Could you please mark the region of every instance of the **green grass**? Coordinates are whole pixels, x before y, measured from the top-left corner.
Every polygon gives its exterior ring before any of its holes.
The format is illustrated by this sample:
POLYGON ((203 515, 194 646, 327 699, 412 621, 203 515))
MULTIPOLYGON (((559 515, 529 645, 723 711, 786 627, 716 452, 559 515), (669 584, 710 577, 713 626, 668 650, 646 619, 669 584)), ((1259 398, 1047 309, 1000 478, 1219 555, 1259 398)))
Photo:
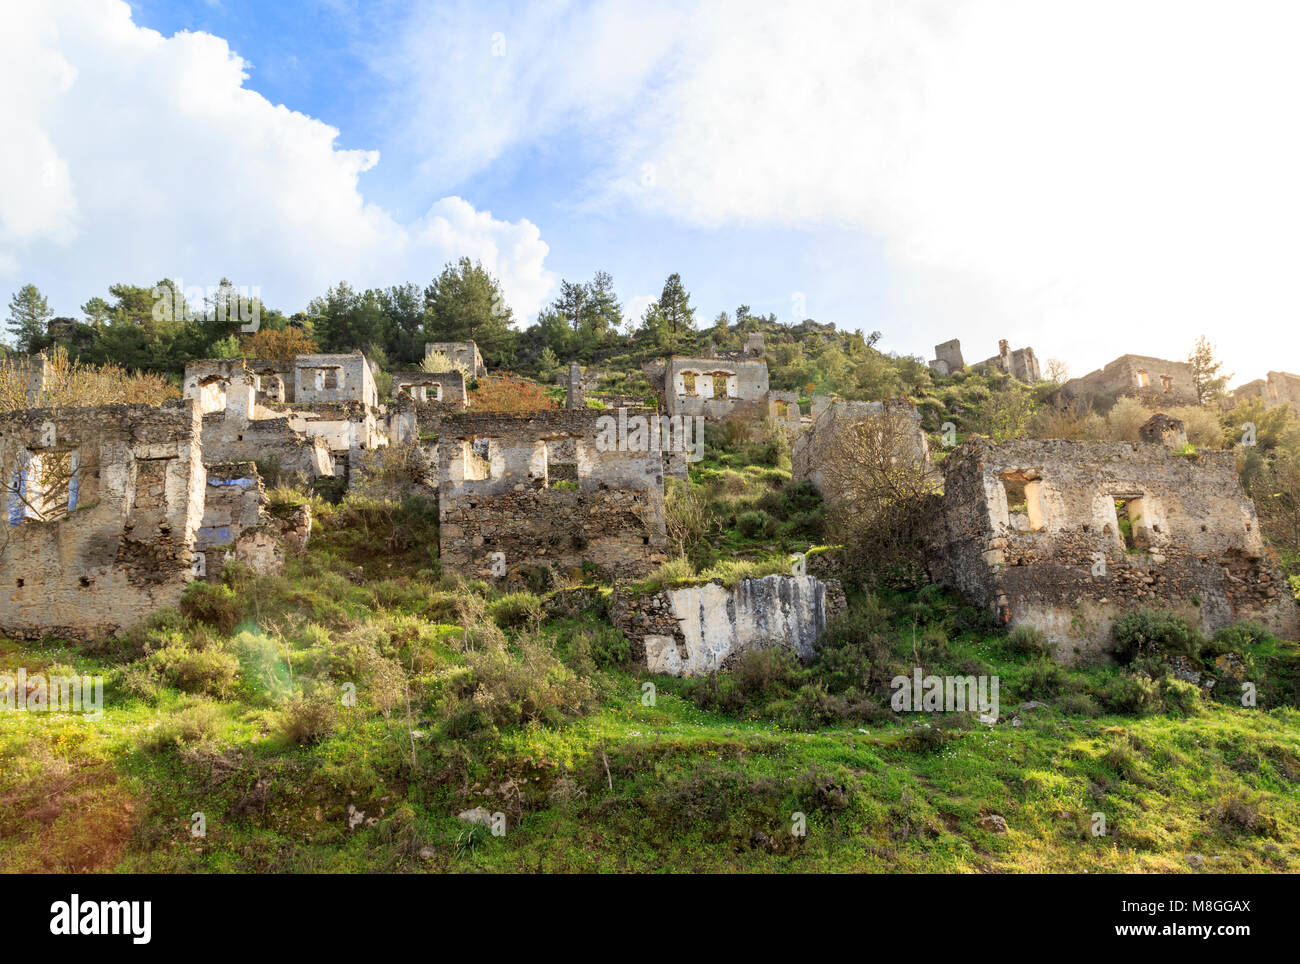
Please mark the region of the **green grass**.
MULTIPOLYGON (((575 605, 442 577, 436 556, 436 514, 428 505, 346 501, 337 507, 318 502, 312 546, 275 578, 228 570, 229 590, 189 600, 188 614, 160 612, 146 626, 96 647, 0 641, 0 672, 79 672, 106 677, 104 718, 13 712, 0 719, 0 870, 211 872, 569 871, 958 872, 1180 872, 1202 871, 1265 872, 1300 870, 1300 647, 1248 628, 1184 646, 1206 673, 1228 649, 1260 684, 1257 709, 1211 700, 1161 678, 1160 650, 1141 649, 1142 664, 1061 669, 1030 634, 1005 635, 969 606, 931 587, 876 596, 849 585, 850 613, 825 634, 820 658, 807 665, 758 653, 708 681, 652 676, 637 669, 604 612, 610 589, 595 583, 575 605), (888 709, 890 679, 920 664, 927 673, 998 675, 1003 720, 992 727, 960 714, 895 714, 888 709), (455 815, 474 806, 505 814, 505 836, 468 828, 455 815), (1005 836, 979 826, 992 813, 1006 818, 1005 836), (1021 701, 1047 703, 1012 722, 1021 701), (206 837, 190 834, 196 812, 206 820, 206 837), (790 832, 801 812, 807 835, 790 832)), ((751 466, 697 469, 740 474, 743 483, 714 495, 751 507, 774 492, 771 517, 807 510, 803 495, 749 470, 751 466)), ((750 555, 715 554, 702 575, 739 578, 787 561, 749 541, 750 555)))

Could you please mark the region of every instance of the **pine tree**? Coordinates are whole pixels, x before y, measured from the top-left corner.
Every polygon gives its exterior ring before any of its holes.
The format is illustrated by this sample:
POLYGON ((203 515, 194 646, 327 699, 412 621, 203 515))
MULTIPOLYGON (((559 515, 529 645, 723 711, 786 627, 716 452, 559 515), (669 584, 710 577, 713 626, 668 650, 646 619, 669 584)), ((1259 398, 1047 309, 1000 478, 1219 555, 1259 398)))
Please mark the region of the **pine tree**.
POLYGON ((1215 358, 1215 347, 1210 344, 1206 336, 1201 335, 1187 361, 1192 369, 1192 377, 1199 403, 1205 404, 1223 394, 1230 375, 1217 375, 1223 363, 1215 358))
POLYGON ((10 299, 9 306, 8 330, 14 335, 16 346, 21 352, 32 352, 44 347, 48 336, 47 329, 48 323, 53 314, 45 297, 34 284, 26 284, 10 299))

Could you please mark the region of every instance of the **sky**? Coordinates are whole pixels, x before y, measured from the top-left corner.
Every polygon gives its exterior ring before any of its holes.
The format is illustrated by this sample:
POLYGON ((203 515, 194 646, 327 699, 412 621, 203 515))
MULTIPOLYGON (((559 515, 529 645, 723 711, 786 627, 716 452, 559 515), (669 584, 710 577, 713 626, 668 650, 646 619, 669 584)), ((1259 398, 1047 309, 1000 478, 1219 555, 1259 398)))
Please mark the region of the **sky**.
POLYGON ((432 280, 446 262, 467 254, 497 274, 516 316, 529 321, 570 281, 608 270, 627 309, 635 314, 679 271, 703 325, 743 304, 788 323, 808 318, 881 335, 882 349, 931 358, 933 344, 959 337, 968 362, 994 355, 1001 337, 1084 374, 1125 352, 1184 358, 1198 335, 1208 335, 1237 383, 1300 364, 1300 59, 1294 56, 1300 5, 1288 2, 977 0, 449 3, 334 0, 0 0, 0 299, 31 281, 64 316, 115 282, 213 285, 225 275, 290 313, 341 279, 359 288, 432 280))

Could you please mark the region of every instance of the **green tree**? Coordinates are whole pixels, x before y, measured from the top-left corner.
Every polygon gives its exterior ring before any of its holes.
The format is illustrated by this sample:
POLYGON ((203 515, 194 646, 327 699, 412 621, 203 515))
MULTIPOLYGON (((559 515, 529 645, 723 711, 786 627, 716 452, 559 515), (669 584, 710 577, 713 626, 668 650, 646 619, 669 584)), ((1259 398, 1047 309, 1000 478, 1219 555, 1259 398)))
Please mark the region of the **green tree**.
POLYGON ((424 330, 428 341, 475 341, 490 367, 512 362, 514 357, 514 333, 511 327, 513 316, 510 307, 506 304, 497 279, 478 262, 462 256, 456 264, 448 264, 438 278, 425 289, 424 330))
POLYGON ((694 309, 690 304, 690 295, 684 288, 679 274, 674 272, 666 280, 658 304, 658 310, 674 339, 681 333, 694 328, 694 309))
POLYGON ((53 315, 46 298, 35 285, 28 283, 21 288, 12 297, 9 303, 8 329, 14 337, 18 351, 32 352, 44 347, 48 342, 48 322, 53 315))
POLYGON ((1218 375, 1223 363, 1215 357, 1215 349, 1203 334, 1198 339, 1188 359, 1192 369, 1192 377, 1199 403, 1205 404, 1223 394, 1230 375, 1218 375))

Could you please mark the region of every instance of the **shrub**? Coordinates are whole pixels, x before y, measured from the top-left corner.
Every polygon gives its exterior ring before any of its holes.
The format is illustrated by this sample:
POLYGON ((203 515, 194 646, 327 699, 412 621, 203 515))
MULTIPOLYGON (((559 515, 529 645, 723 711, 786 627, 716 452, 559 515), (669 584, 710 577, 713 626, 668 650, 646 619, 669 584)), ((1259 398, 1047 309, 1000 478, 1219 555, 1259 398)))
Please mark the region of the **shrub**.
POLYGON ((150 672, 167 684, 187 693, 208 695, 223 699, 229 694, 238 676, 240 665, 235 656, 219 648, 197 650, 183 644, 166 646, 147 657, 146 664, 150 672))
POLYGON ((773 519, 764 510, 752 510, 741 513, 737 519, 737 526, 743 535, 749 538, 755 538, 769 534, 774 528, 773 519))
POLYGON ((1243 621, 1220 629, 1213 635, 1212 648, 1216 653, 1230 652, 1243 653, 1262 642, 1275 638, 1271 631, 1260 623, 1253 621, 1243 621))
POLYGON ((229 586, 197 581, 193 581, 186 587, 180 602, 180 611, 185 616, 216 628, 225 634, 231 633, 243 616, 243 610, 234 591, 229 586))
POLYGON ((144 732, 140 740, 141 748, 151 752, 160 752, 185 745, 209 741, 216 737, 221 718, 220 710, 213 704, 202 702, 188 707, 170 715, 144 732))
POLYGON ((455 700, 449 707, 449 724, 453 734, 487 728, 538 722, 553 725, 583 714, 594 705, 599 695, 592 681, 578 675, 562 663, 541 639, 527 635, 518 641, 518 657, 501 646, 490 646, 484 650, 466 652, 466 661, 470 671, 456 678, 455 700))
POLYGON ((1139 715, 1157 711, 1161 706, 1160 688, 1157 682, 1148 676, 1128 673, 1123 673, 1113 679, 1094 694, 1106 708, 1114 712, 1139 715))
POLYGON ((328 690, 322 690, 310 696, 296 694, 287 702, 278 715, 278 733, 286 743, 296 746, 305 746, 318 743, 332 733, 337 723, 338 708, 328 690))
POLYGON ((1051 653, 1053 647, 1048 644, 1045 634, 1040 630, 1027 625, 1021 625, 1013 628, 1007 635, 1007 647, 1012 652, 1034 656, 1047 655, 1051 653))
POLYGON ((1276 833, 1276 821, 1262 813, 1259 796, 1247 796, 1239 792, 1234 792, 1221 797, 1212 809, 1211 814, 1218 823, 1229 833, 1241 833, 1270 836, 1276 833))
POLYGON ((488 615, 503 629, 520 629, 539 621, 543 614, 542 602, 538 596, 530 592, 518 592, 505 595, 487 604, 488 615))
POLYGON ((1200 701, 1200 691, 1194 684, 1173 678, 1166 678, 1161 681, 1161 695, 1168 710, 1184 715, 1189 715, 1196 712, 1200 701))
POLYGON ((1126 665, 1141 657, 1158 657, 1166 655, 1180 655, 1192 659, 1198 659, 1203 642, 1202 634, 1187 618, 1174 613, 1157 610, 1134 610, 1124 614, 1113 623, 1112 634, 1114 642, 1113 652, 1120 663, 1126 665))

